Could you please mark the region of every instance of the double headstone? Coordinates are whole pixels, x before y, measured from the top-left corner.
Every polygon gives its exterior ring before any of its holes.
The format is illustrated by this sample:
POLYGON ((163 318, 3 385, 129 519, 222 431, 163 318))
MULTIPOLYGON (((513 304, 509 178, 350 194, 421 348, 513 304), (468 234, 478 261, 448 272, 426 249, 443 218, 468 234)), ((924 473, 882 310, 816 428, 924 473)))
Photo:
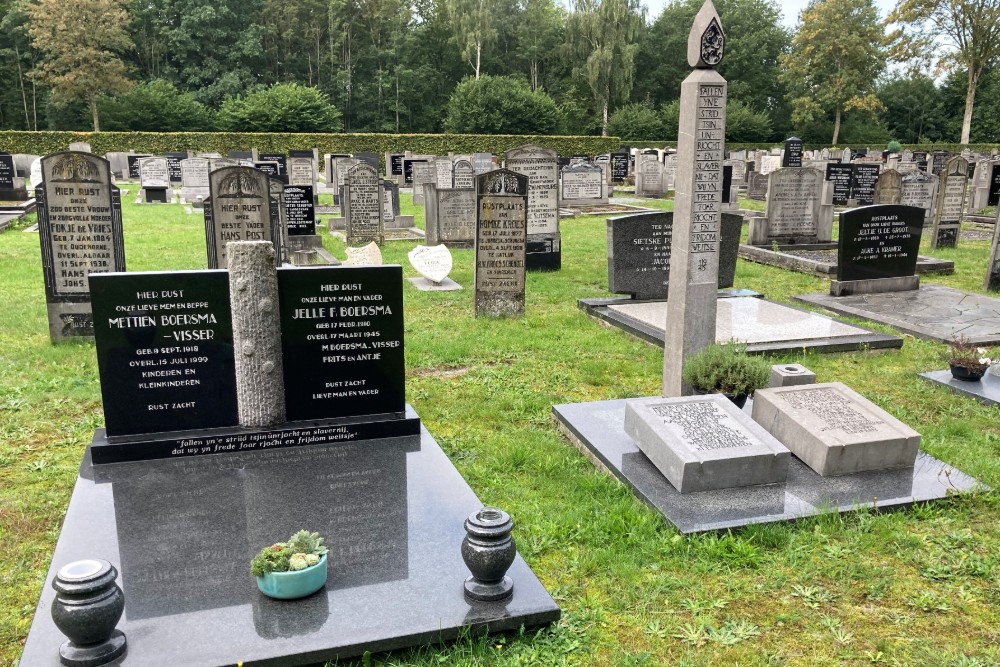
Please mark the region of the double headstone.
POLYGON ((124 242, 122 232, 120 192, 111 182, 110 164, 104 159, 88 153, 63 152, 49 155, 41 159, 43 182, 35 189, 50 337, 53 342, 75 337, 93 337, 94 331, 88 275, 125 270, 124 242))
POLYGON ((831 282, 831 295, 836 296, 864 293, 905 291, 919 288, 919 278, 915 272, 924 214, 921 208, 899 205, 873 205, 840 212, 838 251, 837 279, 831 282))

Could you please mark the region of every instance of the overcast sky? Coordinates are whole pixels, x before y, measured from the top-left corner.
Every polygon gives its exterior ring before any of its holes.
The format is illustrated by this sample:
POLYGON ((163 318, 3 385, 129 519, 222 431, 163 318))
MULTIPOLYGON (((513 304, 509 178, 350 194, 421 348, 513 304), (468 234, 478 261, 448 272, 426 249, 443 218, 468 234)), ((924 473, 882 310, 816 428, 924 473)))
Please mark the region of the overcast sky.
MULTIPOLYGON (((792 0, 790 1, 781 1, 777 2, 782 11, 784 23, 787 27, 793 27, 797 24, 799 12, 808 5, 808 0, 792 0)), ((651 21, 658 15, 668 0, 642 0, 648 10, 648 16, 651 21)), ((895 4, 895 0, 875 0, 875 3, 879 10, 881 16, 885 17, 895 4)), ((722 20, 723 26, 725 29, 725 18, 723 15, 722 20)))

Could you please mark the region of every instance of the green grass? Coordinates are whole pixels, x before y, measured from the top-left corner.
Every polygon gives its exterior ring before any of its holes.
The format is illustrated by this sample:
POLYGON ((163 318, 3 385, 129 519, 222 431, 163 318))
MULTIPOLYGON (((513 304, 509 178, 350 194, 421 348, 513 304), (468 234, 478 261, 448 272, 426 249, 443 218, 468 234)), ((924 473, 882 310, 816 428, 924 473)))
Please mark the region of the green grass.
MULTIPOLYGON (((754 526, 739 531, 684 537, 613 479, 597 470, 559 434, 551 417, 551 404, 657 394, 663 352, 588 319, 576 306, 577 298, 607 295, 606 229, 603 217, 581 217, 563 220, 563 270, 528 274, 526 316, 511 320, 473 319, 473 251, 455 250, 453 278, 467 289, 461 292, 423 293, 405 287, 407 398, 481 499, 511 512, 520 551, 564 610, 563 619, 552 628, 373 656, 360 663, 394 665, 930 665, 951 667, 1000 664, 1000 503, 992 492, 886 514, 825 515, 788 524, 754 526)), ((0 665, 12 665, 18 657, 31 620, 85 446, 103 421, 93 344, 51 345, 48 339, 38 237, 13 228, 0 236, 0 563, 0 665)), ((917 379, 916 372, 946 367, 946 346, 908 338, 901 352, 822 355, 805 352, 777 357, 775 362, 803 362, 823 381, 842 380, 923 434, 923 449, 994 487, 1000 483, 1000 425, 996 411, 917 379)), ((204 268, 205 254, 201 214, 185 215, 181 206, 134 206, 135 187, 123 204, 127 260, 130 271, 204 268)), ((739 260, 735 283, 786 303, 793 294, 825 290, 825 280, 739 260)), ((924 279, 979 292, 989 250, 987 242, 969 242, 931 255, 956 261, 956 275, 924 279)), ((414 243, 394 242, 383 248, 386 261, 403 264, 405 276, 415 275, 404 256, 414 243)), ((328 250, 343 258, 343 244, 326 238, 328 250)), ((418 213, 405 199, 403 212, 418 213)))

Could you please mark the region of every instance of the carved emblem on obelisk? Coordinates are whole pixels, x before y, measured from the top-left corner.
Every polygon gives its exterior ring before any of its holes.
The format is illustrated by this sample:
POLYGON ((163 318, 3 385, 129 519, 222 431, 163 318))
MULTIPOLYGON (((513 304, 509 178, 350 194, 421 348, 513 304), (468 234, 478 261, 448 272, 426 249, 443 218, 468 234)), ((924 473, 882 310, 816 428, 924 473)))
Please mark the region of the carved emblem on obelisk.
POLYGON ((697 15, 689 35, 688 48, 688 61, 690 66, 699 69, 713 69, 721 63, 724 54, 725 38, 718 15, 711 0, 706 0, 697 15))

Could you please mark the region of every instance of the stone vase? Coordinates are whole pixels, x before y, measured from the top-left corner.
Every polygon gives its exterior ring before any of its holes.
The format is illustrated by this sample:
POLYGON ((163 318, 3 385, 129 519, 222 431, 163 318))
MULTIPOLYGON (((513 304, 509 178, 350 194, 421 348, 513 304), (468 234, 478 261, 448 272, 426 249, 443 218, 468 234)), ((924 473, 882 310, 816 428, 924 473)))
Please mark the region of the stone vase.
POLYGON ((512 595, 513 583, 510 577, 504 576, 516 557, 516 545, 511 535, 513 522, 507 512, 494 508, 486 507, 469 516, 465 523, 466 535, 461 546, 462 558, 472 574, 465 582, 465 593, 469 598, 479 601, 495 601, 502 600, 512 595))

